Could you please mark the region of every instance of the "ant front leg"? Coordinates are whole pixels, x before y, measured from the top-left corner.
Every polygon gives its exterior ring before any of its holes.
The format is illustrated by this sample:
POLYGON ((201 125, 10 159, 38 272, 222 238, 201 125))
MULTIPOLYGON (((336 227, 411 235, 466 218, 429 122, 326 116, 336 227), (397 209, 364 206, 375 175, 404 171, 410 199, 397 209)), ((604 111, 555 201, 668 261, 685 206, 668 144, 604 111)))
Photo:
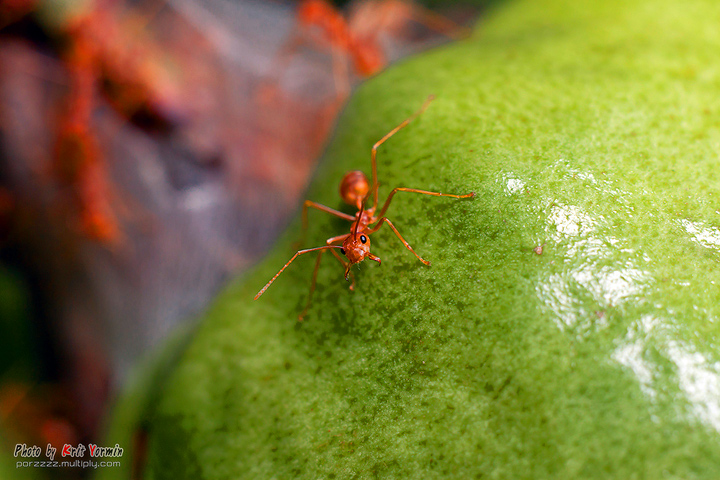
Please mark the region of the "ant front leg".
POLYGON ((425 260, 418 255, 414 250, 402 236, 390 220, 386 217, 379 218, 380 219, 375 227, 367 231, 368 236, 369 235, 375 232, 386 222, 401 241, 407 249, 411 251, 417 258, 419 260, 426 265, 430 266, 430 262, 425 260))
POLYGON ((267 284, 255 295, 254 300, 257 300, 269 287, 286 268, 299 256, 310 252, 323 250, 328 249, 340 249, 340 246, 329 245, 307 249, 297 251, 293 256, 267 284))
POLYGON ((355 285, 355 279, 354 275, 352 271, 349 271, 347 262, 345 262, 341 256, 337 252, 333 250, 332 252, 333 254, 343 266, 344 270, 348 270, 350 279, 351 280, 351 284, 349 288, 350 291, 354 291, 355 285))
POLYGON ((368 234, 371 234, 375 232, 381 227, 383 223, 387 223, 394 232, 407 248, 422 262, 427 265, 430 265, 430 262, 423 259, 418 255, 401 235, 389 219, 383 216, 387 210, 395 193, 400 191, 424 194, 434 196, 440 196, 456 198, 471 198, 475 196, 474 191, 468 194, 462 195, 449 194, 399 187, 392 190, 381 210, 378 216, 381 217, 375 227, 369 230, 368 234))
POLYGON ((312 276, 311 285, 306 305, 298 318, 299 322, 303 320, 311 304, 312 297, 316 287, 316 281, 317 275, 321 261, 321 256, 323 252, 322 248, 331 248, 331 252, 338 258, 340 258, 333 248, 339 248, 341 247, 332 246, 333 243, 342 242, 350 235, 345 233, 345 235, 337 236, 326 240, 327 247, 323 247, 319 250, 312 276))

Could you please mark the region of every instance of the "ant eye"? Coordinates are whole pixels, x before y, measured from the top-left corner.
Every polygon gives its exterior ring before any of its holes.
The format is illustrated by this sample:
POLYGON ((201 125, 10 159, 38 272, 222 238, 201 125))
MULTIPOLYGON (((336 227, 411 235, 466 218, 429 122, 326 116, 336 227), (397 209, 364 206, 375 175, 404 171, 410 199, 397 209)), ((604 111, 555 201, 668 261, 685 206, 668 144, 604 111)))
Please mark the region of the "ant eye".
POLYGON ((344 255, 346 254, 345 250, 346 249, 342 248, 341 247, 340 252, 343 256, 344 255))
POLYGON ((364 245, 367 241, 367 237, 365 235, 361 235, 360 238, 361 241, 364 245))

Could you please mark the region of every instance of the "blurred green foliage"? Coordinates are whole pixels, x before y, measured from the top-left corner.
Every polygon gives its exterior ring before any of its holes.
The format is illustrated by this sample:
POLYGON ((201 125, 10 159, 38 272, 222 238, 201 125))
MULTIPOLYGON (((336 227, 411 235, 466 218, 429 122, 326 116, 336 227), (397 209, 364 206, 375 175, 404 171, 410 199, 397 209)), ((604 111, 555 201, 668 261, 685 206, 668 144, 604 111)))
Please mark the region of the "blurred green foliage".
POLYGON ((27 380, 36 377, 39 363, 35 327, 31 320, 31 308, 27 285, 18 272, 0 264, 0 380, 27 380))

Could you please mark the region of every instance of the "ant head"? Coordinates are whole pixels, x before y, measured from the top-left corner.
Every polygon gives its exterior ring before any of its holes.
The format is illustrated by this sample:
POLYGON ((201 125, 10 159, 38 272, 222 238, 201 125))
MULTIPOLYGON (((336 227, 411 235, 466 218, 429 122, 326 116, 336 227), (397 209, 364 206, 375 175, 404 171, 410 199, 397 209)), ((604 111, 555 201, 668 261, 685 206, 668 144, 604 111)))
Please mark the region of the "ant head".
POLYGON ((341 253, 346 256, 351 264, 355 264, 364 260, 366 256, 370 255, 370 237, 362 233, 355 235, 349 235, 344 242, 342 246, 341 253))
POLYGON ((357 234, 349 235, 342 245, 341 252, 344 255, 348 258, 349 262, 346 272, 346 278, 349 271, 349 267, 353 264, 361 262, 366 258, 376 261, 379 263, 381 262, 380 258, 370 253, 370 241, 369 236, 363 233, 359 233, 357 234))
POLYGON ((362 202, 368 194, 370 188, 368 179, 362 171, 357 170, 346 173, 340 184, 340 195, 347 204, 357 207, 359 210, 362 209, 362 202))

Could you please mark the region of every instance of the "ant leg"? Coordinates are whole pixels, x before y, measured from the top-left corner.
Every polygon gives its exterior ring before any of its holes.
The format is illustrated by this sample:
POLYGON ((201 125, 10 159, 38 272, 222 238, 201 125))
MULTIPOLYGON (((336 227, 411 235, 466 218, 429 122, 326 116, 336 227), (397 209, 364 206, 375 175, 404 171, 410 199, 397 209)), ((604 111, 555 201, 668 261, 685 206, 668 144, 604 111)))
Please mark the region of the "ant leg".
POLYGON ((321 204, 309 200, 305 200, 302 211, 302 231, 300 240, 293 245, 299 248, 304 241, 308 225, 308 208, 313 208, 352 222, 355 221, 355 216, 343 213, 321 204))
POLYGON ((307 209, 310 207, 330 214, 344 219, 352 222, 356 220, 355 216, 344 213, 326 206, 309 200, 305 200, 303 207, 302 216, 303 230, 307 229, 307 209))
POLYGON ((340 249, 340 246, 330 245, 325 246, 312 248, 298 251, 293 256, 267 284, 255 295, 254 300, 257 300, 268 288, 283 271, 299 256, 309 252, 335 248, 340 249))
POLYGON ((334 243, 343 242, 347 237, 351 235, 352 234, 344 234, 334 237, 332 237, 326 240, 326 244, 328 245, 332 245, 334 243))
MULTIPOLYGON (((352 282, 350 288, 353 292, 355 283, 354 276, 349 270, 349 263, 346 263, 338 253, 334 249, 330 252, 340 261, 344 268, 346 272, 348 274, 352 277, 352 282)), ((334 243, 340 242, 344 242, 346 238, 352 234, 344 234, 328 239, 326 242, 328 245, 334 243)), ((347 274, 345 279, 347 280, 347 274)))
POLYGON ((440 196, 456 198, 470 198, 475 196, 475 193, 473 192, 463 195, 447 194, 443 193, 426 191, 417 189, 406 188, 402 187, 399 187, 392 190, 385 202, 380 212, 377 216, 382 217, 386 212, 395 193, 399 191, 419 193, 434 196, 440 196))
MULTIPOLYGON (((333 250, 331 252, 338 260, 342 265, 347 271, 348 265, 337 252, 333 250)), ((349 288, 349 290, 354 291, 355 285, 355 279, 354 275, 352 271, 349 271, 349 275, 351 280, 351 284, 349 288)))
MULTIPOLYGON (((311 304, 312 297, 316 286, 316 280, 321 260, 322 250, 319 250, 318 254, 312 277, 310 290, 307 302, 305 307, 301 313, 298 318, 299 322, 303 320, 311 304)), ((343 241, 349 234, 339 236, 330 238, 326 242, 328 246, 339 241, 343 241)), ((340 258, 334 249, 330 251, 338 258, 340 258)))
POLYGON ((381 227, 383 223, 387 223, 388 225, 402 242, 406 248, 412 252, 420 261, 426 265, 430 265, 430 262, 425 260, 418 255, 408 243, 401 235, 391 221, 386 217, 382 217, 378 222, 375 227, 367 231, 367 236, 377 231, 381 227))
POLYGON ((377 142, 373 145, 371 152, 372 175, 373 179, 372 192, 374 199, 374 208, 376 208, 378 203, 378 188, 379 184, 377 178, 377 171, 376 160, 377 148, 401 129, 408 125, 411 121, 424 112, 434 98, 434 95, 430 95, 420 109, 389 132, 377 142))
POLYGON ((460 40, 471 35, 472 31, 470 28, 460 25, 441 15, 419 5, 413 4, 408 4, 405 8, 397 9, 397 17, 405 17, 406 19, 414 21, 430 29, 455 40, 460 40))
POLYGON ((323 252, 321 249, 318 253, 313 273, 312 278, 308 299, 306 305, 298 317, 298 321, 302 321, 304 318, 311 304, 312 297, 316 286, 316 281, 317 275, 321 261, 321 257, 323 252))

